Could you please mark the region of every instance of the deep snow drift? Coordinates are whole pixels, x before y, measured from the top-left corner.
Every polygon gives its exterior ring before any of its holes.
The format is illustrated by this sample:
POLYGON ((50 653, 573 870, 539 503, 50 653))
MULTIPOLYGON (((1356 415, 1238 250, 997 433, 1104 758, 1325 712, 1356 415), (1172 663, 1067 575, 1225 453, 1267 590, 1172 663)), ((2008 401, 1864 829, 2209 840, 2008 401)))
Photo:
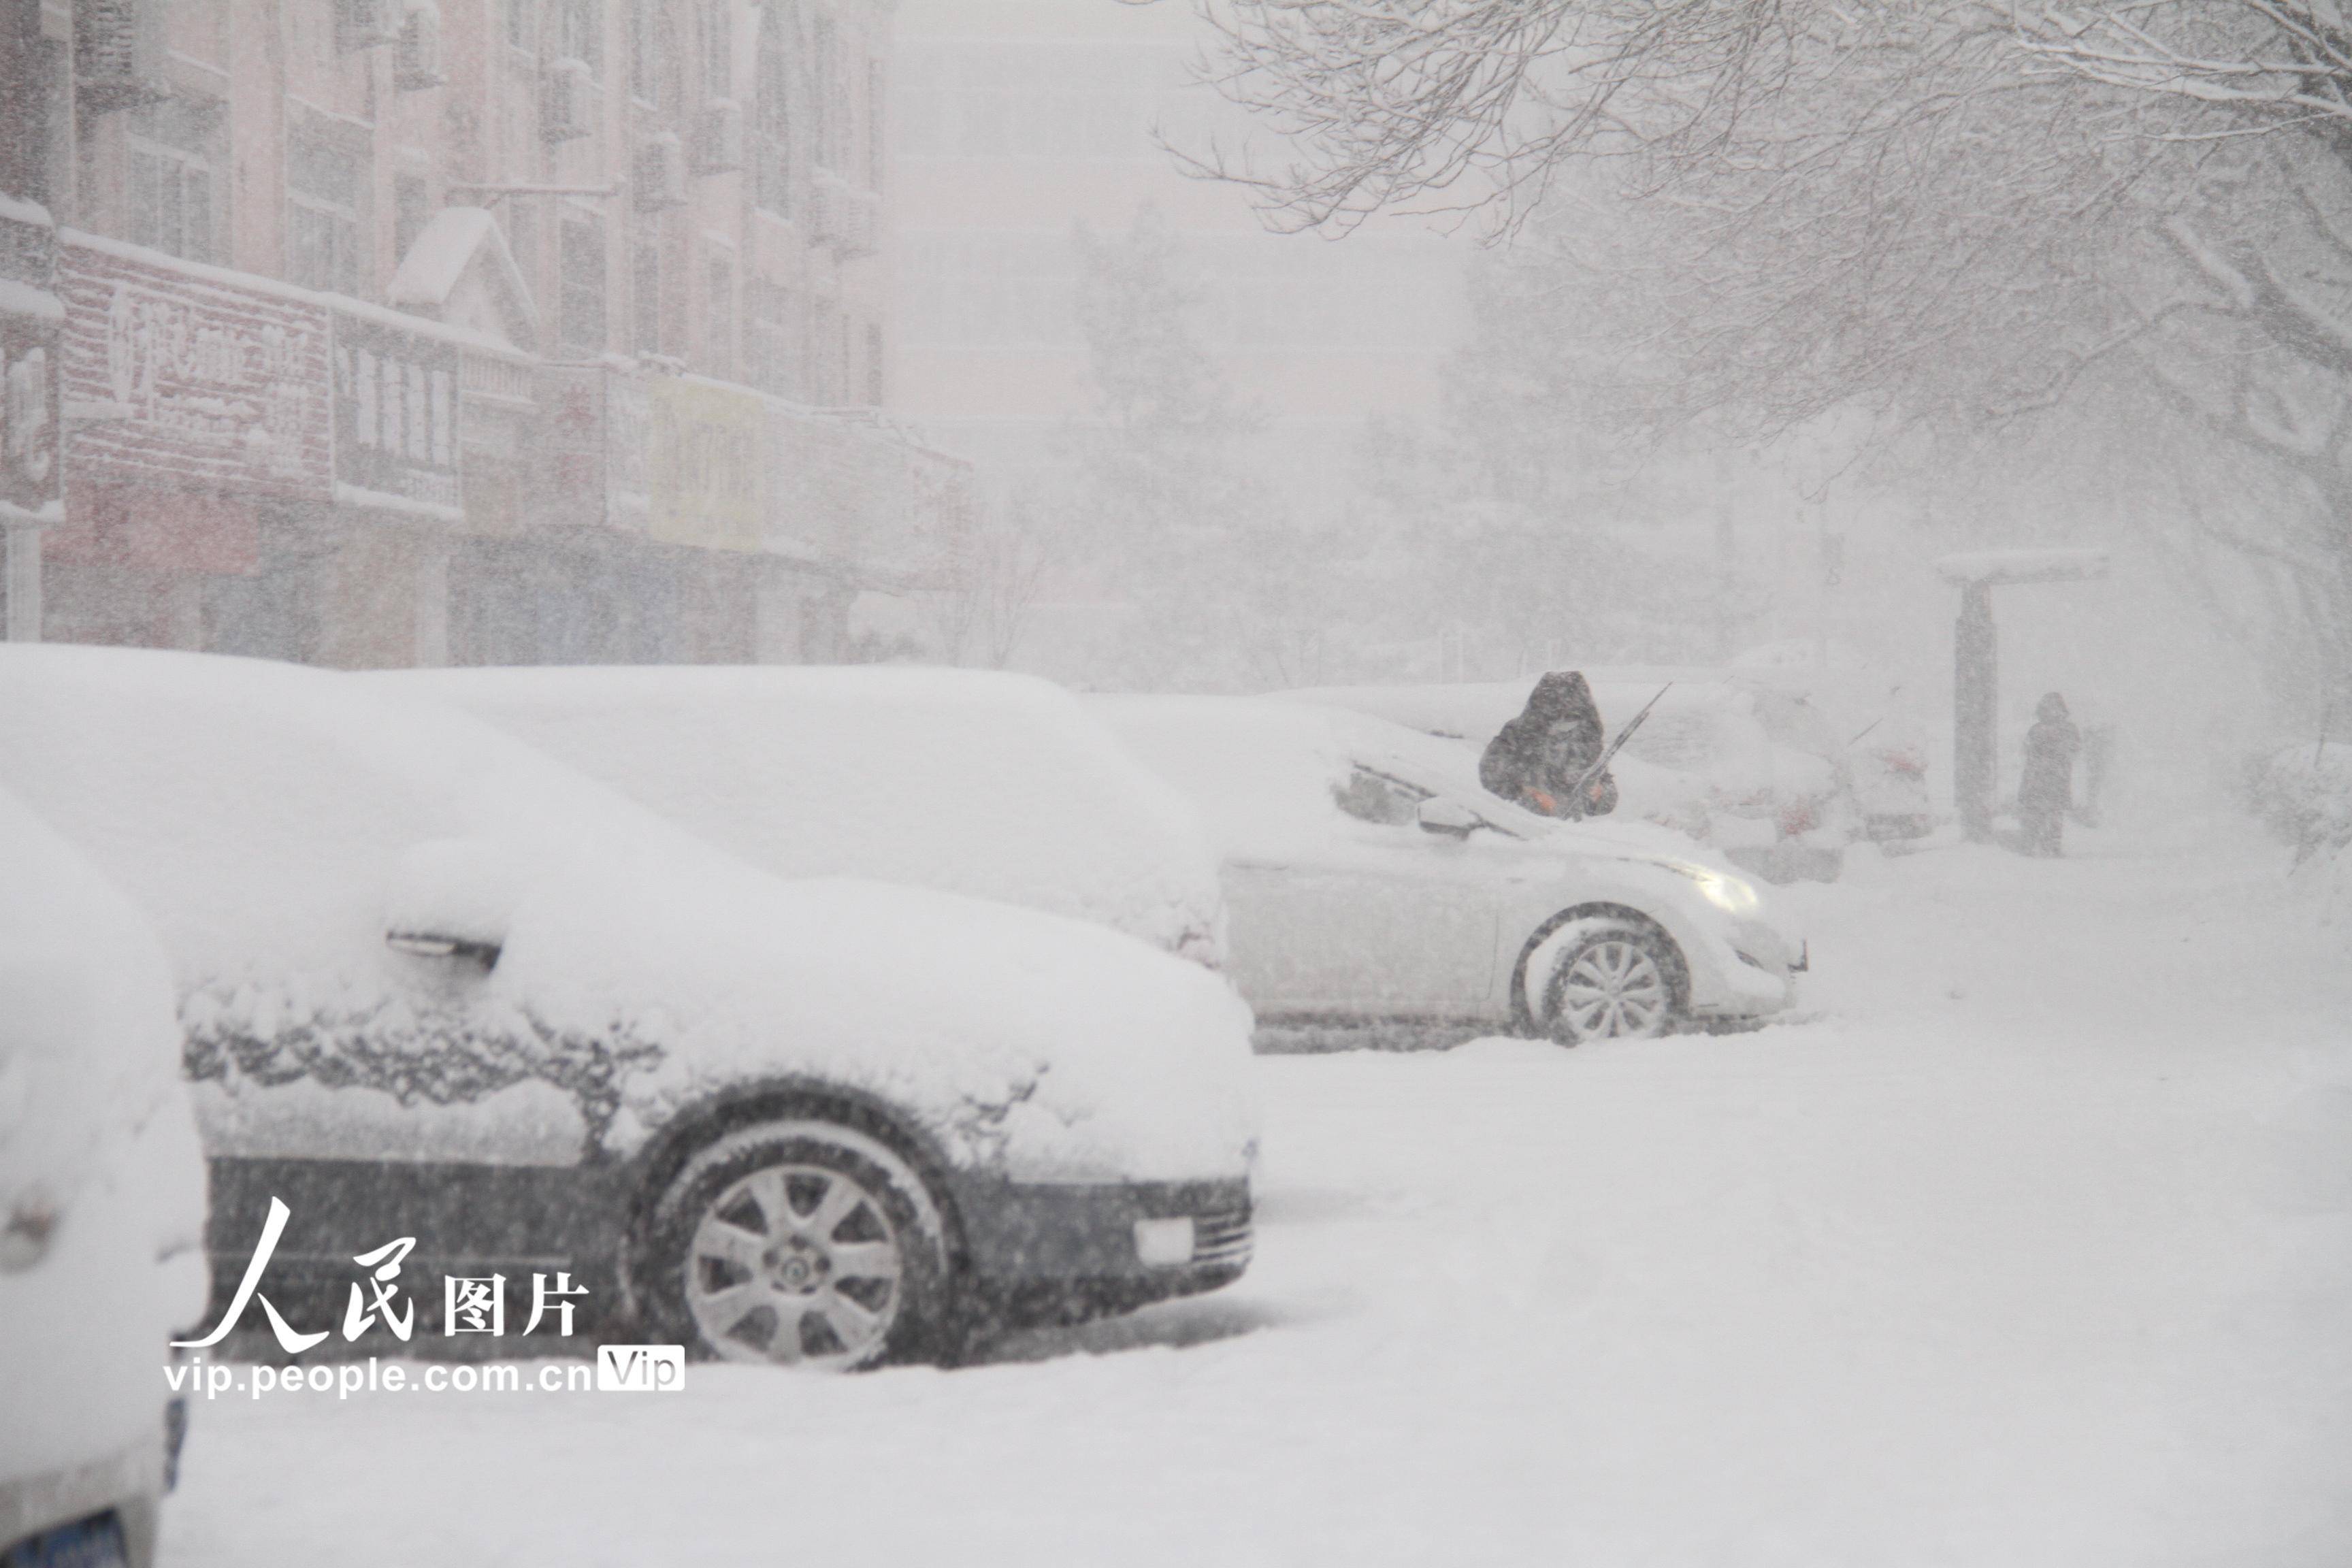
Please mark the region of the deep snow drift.
POLYGON ((2042 863, 1969 848, 1857 866, 1845 883, 1799 890, 1816 955, 1802 1020, 1750 1035, 1583 1047, 1486 1040, 1444 1054, 1268 1058, 1259 1262, 1236 1289, 1075 1332, 1025 1336, 975 1370, 900 1370, 837 1382, 695 1368, 683 1395, 293 1396, 200 1406, 164 1544, 173 1568, 307 1562, 614 1564, 774 1557, 1001 1563, 1897 1564, 2318 1563, 2352 1560, 2352 977, 2342 931, 2316 924, 2275 847, 2220 821, 2168 847, 2078 836, 2075 858, 2042 863))

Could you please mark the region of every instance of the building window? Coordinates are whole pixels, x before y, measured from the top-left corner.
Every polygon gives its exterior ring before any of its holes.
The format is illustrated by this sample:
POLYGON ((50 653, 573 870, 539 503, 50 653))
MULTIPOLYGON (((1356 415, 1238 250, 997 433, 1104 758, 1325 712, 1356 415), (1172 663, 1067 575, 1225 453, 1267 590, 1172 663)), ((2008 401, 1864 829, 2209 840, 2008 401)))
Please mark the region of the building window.
POLYGON ((656 239, 639 239, 633 246, 632 274, 635 350, 639 354, 656 355, 663 353, 661 247, 656 239))
POLYGON ((797 399, 802 395, 795 349, 797 325, 794 315, 794 296, 785 287, 755 278, 747 284, 749 376, 761 390, 780 397, 797 399))
POLYGON ((605 253, 602 222, 591 216, 568 216, 562 221, 559 246, 559 340, 565 349, 599 353, 606 347, 605 313, 606 282, 605 253))
POLYGON ((531 42, 531 16, 534 0, 505 0, 504 10, 506 40, 509 46, 528 50, 531 42))
POLYGON ((730 0, 703 0, 703 91, 709 99, 730 99, 733 95, 732 18, 730 0))
POLYGON ((722 376, 731 374, 734 363, 735 319, 732 268, 727 262, 715 260, 709 263, 705 325, 706 355, 713 374, 722 376))
POLYGON ((131 115, 128 130, 128 232, 131 241, 197 261, 218 260, 216 238, 223 226, 215 205, 226 190, 217 174, 223 151, 223 106, 215 101, 173 97, 140 106, 131 115))
POLYGON ((885 404, 886 386, 883 329, 879 322, 867 322, 865 328, 865 402, 869 406, 879 408, 885 404))
POLYGON ((841 406, 850 403, 849 371, 850 322, 847 316, 833 302, 819 300, 814 306, 811 333, 814 401, 821 406, 841 406))
POLYGON ((789 68, 779 6, 763 7, 756 67, 756 100, 753 126, 754 202, 761 208, 781 217, 792 216, 793 134, 789 68))
POLYGON ((509 251, 520 273, 535 299, 542 288, 539 274, 539 259, 537 212, 530 199, 520 195, 506 197, 502 219, 509 251))
POLYGON ((401 175, 394 180, 394 240, 395 262, 405 258, 432 216, 432 210, 426 180, 417 176, 401 175))
POLYGON ((291 280, 302 286, 358 296, 366 230, 364 207, 368 158, 321 134, 297 131, 288 144, 289 234, 289 270, 291 280))
POLYGON ((837 30, 832 16, 821 15, 814 23, 811 58, 816 94, 813 127, 812 158, 818 168, 833 172, 841 170, 843 120, 839 107, 842 86, 837 30))
POLYGON ((866 144, 867 189, 878 192, 883 188, 887 155, 886 127, 886 87, 881 61, 868 60, 866 85, 866 144))
POLYGON ((630 62, 628 75, 632 98, 647 106, 659 107, 666 101, 664 89, 669 74, 669 30, 658 0, 630 0, 629 21, 630 62))
POLYGON ((554 30, 553 57, 578 58, 588 65, 593 74, 600 73, 603 57, 603 18, 600 0, 552 0, 554 30))

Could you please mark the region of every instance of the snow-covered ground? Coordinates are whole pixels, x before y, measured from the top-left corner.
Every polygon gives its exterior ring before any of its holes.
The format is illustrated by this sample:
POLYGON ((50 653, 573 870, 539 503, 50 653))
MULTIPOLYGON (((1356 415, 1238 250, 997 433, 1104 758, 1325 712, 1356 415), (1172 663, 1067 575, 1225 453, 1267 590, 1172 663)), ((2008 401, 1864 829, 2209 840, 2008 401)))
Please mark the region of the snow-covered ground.
POLYGON ((2286 853, 2218 821, 2165 845, 2080 836, 2075 858, 2052 863, 1965 848, 1856 864, 1848 882, 1797 891, 1816 959, 1801 1020, 1746 1036, 1580 1047, 1485 1040, 1445 1053, 1268 1058, 1259 1261, 1241 1287, 1109 1324, 1005 1343, 991 1364, 829 1380, 698 1366, 681 1395, 295 1395, 200 1405, 164 1542, 170 1568, 742 1562, 1079 1564, 2322 1564, 2352 1561, 2352 951, 2285 876, 2286 853))

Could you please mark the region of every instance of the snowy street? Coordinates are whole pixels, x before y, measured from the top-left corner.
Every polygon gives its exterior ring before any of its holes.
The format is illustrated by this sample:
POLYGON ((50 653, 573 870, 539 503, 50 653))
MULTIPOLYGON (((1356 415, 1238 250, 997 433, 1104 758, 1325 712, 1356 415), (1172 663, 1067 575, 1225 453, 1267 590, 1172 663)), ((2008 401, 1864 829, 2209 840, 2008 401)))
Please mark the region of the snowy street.
POLYGON ((278 1396, 197 1405, 180 1489, 165 1508, 163 1562, 197 1565, 829 1561, 863 1563, 1941 1564, 2323 1563, 2352 1559, 2352 977, 2275 847, 2220 818, 2163 847, 2082 833, 2073 858, 2045 863, 1975 847, 1851 861, 1846 881, 1783 894, 1811 942, 1802 1018, 1754 1034, 1559 1047, 1491 1039, 1444 1053, 1265 1058, 1258 1259, 1239 1287, 1077 1331, 1024 1336, 981 1366, 827 1378, 698 1364, 681 1395, 278 1396))

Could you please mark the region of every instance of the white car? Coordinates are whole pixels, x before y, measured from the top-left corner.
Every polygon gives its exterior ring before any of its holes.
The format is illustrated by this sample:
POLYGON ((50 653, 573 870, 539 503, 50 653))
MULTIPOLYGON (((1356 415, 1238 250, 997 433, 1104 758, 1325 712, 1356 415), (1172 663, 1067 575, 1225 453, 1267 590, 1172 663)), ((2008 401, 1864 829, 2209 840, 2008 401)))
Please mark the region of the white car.
POLYGON ((703 667, 569 667, 381 671, 360 679, 462 708, 753 865, 785 877, 851 875, 983 897, 1097 921, 1213 967, 1223 958, 1217 868, 1189 803, 1125 751, 1068 691, 1034 678, 982 671, 878 668, 703 667))
POLYGON ((1759 889, 1683 837, 1648 824, 1548 820, 1496 798, 1478 786, 1474 752, 1365 714, 1283 699, 1103 697, 1090 702, 1144 759, 1195 800, 1222 849, 1229 921, 1229 972, 1265 1025, 1434 1020, 1547 1034, 1569 1042, 1759 1020, 1790 1006, 1805 950, 1772 920, 1759 889))
POLYGON ((214 1180, 209 1244, 224 1288, 273 1239, 257 1295, 279 1310, 312 1287, 338 1305, 397 1238, 415 1241, 400 1281, 449 1334, 447 1304, 501 1275, 509 1334, 544 1289, 586 1288, 574 1305, 711 1356, 844 1367, 940 1349, 966 1321, 1118 1309, 1227 1282, 1246 1264, 1253 1131, 1247 1010, 1218 975, 1098 925, 947 894, 844 879, 788 882, 746 866, 473 719, 327 671, 203 656, 27 646, 0 649, 0 779, 90 857, 152 917, 177 968, 180 1026, 214 1180))
POLYGON ((159 1509, 181 1429, 163 1376, 170 1340, 202 1313, 207 1289, 201 1243, 206 1174, 179 1067, 179 1041, 169 963, 145 921, 98 870, 9 795, 0 790, 0 1561, 12 1568, 93 1568, 152 1562, 159 1509))

